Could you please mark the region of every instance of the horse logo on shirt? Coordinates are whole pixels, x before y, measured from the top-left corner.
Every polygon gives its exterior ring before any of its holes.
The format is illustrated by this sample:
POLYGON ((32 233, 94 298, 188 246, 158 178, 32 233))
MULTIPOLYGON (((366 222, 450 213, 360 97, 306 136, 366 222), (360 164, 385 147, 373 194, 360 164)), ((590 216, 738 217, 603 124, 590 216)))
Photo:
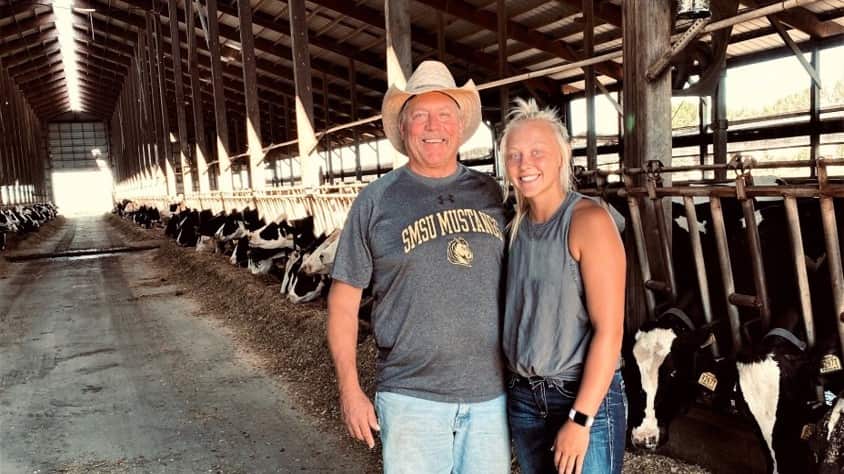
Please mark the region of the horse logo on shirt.
POLYGON ((450 263, 461 266, 470 267, 473 260, 473 253, 467 241, 462 237, 455 237, 449 242, 447 256, 450 263))

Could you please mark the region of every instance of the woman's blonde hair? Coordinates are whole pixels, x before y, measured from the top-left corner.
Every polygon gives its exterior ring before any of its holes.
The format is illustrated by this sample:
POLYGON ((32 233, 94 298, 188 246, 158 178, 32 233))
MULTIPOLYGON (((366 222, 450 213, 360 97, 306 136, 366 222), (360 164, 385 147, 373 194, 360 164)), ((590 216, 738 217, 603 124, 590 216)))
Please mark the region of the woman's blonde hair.
MULTIPOLYGON (((504 159, 506 168, 507 141, 510 135, 516 128, 529 121, 543 122, 548 124, 551 128, 559 145, 562 158, 562 163, 560 171, 560 181, 565 194, 572 188, 571 169, 571 149, 567 129, 559 117, 556 109, 550 108, 540 108, 533 98, 528 99, 516 98, 513 106, 507 114, 508 122, 501 136, 499 150, 504 159)), ((516 205, 516 213, 510 224, 510 246, 514 241, 521 223, 529 211, 529 203, 515 186, 512 186, 515 195, 516 205)), ((507 199, 512 184, 508 173, 504 172, 505 200, 507 199)))

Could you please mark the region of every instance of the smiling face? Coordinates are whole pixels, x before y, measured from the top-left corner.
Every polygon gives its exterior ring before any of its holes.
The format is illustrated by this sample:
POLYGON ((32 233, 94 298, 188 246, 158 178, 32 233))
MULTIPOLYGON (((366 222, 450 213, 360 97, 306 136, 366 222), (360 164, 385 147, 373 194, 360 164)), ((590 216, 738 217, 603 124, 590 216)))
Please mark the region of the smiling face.
POLYGON ((549 123, 539 120, 527 120, 512 130, 507 138, 505 156, 507 171, 510 181, 519 193, 530 202, 532 206, 560 197, 564 193, 561 178, 561 169, 567 161, 567 156, 562 155, 569 150, 561 150, 560 143, 549 123))
POLYGON ((464 126, 460 112, 454 100, 442 93, 432 92, 411 98, 407 103, 402 113, 400 130, 409 159, 408 166, 416 173, 430 177, 443 177, 451 175, 457 168, 457 154, 464 126))

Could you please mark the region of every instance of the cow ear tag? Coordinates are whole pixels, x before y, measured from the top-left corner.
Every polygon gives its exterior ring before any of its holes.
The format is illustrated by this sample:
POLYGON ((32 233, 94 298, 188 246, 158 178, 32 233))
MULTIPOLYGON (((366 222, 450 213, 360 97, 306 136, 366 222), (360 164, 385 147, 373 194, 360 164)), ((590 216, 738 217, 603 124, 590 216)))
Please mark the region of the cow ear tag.
POLYGON ((702 349, 710 346, 715 343, 715 337, 713 333, 709 333, 709 337, 706 340, 700 347, 700 349, 702 349))
POLYGON ((711 372, 702 372, 699 378, 698 384, 708 389, 709 390, 714 392, 717 386, 718 382, 717 377, 711 372))
POLYGON ((821 361, 820 373, 825 374, 842 370, 842 364, 840 359, 834 354, 826 354, 821 361))
POLYGON ((807 424, 803 426, 800 437, 803 441, 807 441, 811 438, 815 431, 815 426, 811 424, 807 424))

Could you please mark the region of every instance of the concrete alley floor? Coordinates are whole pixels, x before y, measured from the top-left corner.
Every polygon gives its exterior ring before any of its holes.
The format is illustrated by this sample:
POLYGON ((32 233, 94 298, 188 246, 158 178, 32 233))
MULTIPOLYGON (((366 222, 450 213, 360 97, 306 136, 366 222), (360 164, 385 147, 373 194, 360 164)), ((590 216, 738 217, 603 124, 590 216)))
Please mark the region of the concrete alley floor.
MULTIPOLYGON (((255 367, 234 345, 230 333, 211 318, 197 318, 199 305, 151 263, 154 250, 128 253, 42 259, 0 265, 0 473, 67 472, 345 472, 366 472, 367 462, 355 452, 350 453, 336 435, 319 431, 280 384, 255 367)), ((62 230, 27 253, 110 248, 126 245, 121 237, 103 218, 68 219, 62 230)))

